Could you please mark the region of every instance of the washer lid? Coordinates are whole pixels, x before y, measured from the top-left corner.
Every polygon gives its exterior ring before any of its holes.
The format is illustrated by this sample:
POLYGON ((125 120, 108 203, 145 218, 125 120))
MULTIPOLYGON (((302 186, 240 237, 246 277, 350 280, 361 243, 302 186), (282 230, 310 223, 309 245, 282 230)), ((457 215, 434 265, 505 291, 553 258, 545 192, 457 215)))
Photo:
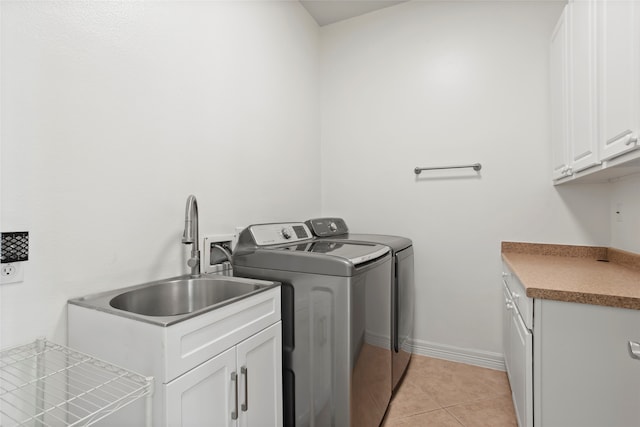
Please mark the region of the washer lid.
POLYGON ((407 247, 412 246, 412 241, 408 238, 400 236, 372 234, 358 234, 350 233, 345 235, 332 237, 333 240, 343 239, 350 242, 367 242, 380 244, 388 246, 392 249, 393 252, 397 252, 407 248, 407 247))
POLYGON ((351 262, 355 266, 383 256, 390 251, 389 247, 378 245, 373 243, 359 242, 346 242, 318 240, 310 243, 273 248, 273 250, 304 252, 314 254, 326 255, 345 259, 351 262))
POLYGON ((384 262, 390 259, 390 247, 374 243, 313 238, 308 227, 303 223, 275 223, 251 225, 241 232, 232 258, 234 269, 240 267, 246 267, 339 276, 352 276, 363 268, 367 268, 377 261, 384 262))

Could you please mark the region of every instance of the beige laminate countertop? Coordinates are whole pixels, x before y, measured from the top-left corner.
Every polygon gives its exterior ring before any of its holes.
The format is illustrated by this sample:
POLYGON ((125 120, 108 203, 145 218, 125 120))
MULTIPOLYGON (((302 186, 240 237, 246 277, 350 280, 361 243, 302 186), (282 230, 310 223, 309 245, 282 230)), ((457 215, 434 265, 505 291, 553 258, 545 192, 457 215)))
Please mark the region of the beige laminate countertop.
POLYGON ((527 297, 607 306, 640 310, 640 255, 611 248, 502 242, 502 258, 520 280, 525 288, 527 297))

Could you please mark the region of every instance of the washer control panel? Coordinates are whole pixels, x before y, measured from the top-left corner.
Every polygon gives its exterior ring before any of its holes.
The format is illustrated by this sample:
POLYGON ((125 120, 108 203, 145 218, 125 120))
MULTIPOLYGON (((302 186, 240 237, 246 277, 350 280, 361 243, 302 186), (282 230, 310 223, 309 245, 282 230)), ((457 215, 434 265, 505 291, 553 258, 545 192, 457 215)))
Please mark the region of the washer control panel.
POLYGON ((275 224, 263 224, 253 225, 249 227, 251 233, 256 244, 260 246, 287 243, 294 243, 312 238, 312 234, 308 227, 303 223, 277 223, 275 224))

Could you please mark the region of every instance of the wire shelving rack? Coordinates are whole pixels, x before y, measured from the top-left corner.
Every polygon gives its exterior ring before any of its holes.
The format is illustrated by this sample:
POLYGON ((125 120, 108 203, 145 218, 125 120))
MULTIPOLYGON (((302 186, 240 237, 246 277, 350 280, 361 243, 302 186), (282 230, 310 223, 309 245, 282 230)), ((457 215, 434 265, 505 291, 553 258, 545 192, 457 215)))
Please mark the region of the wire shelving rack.
POLYGON ((151 426, 151 411, 153 388, 153 378, 143 376, 67 347, 42 339, 29 344, 0 351, 0 427, 28 426, 37 427, 88 426, 131 403, 146 396, 145 407, 146 426, 151 426))

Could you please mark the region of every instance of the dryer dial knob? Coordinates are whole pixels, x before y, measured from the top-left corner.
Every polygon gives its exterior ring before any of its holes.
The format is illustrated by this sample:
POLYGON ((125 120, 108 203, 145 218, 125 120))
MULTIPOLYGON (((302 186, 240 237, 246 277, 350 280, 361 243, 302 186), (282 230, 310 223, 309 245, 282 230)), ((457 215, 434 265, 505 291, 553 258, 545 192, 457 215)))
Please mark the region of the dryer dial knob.
POLYGON ((329 225, 329 227, 330 231, 335 232, 336 232, 338 228, 336 224, 334 223, 336 222, 331 222, 329 225))
POLYGON ((282 228, 281 231, 282 236, 287 240, 291 238, 292 236, 290 230, 286 228, 282 228))

